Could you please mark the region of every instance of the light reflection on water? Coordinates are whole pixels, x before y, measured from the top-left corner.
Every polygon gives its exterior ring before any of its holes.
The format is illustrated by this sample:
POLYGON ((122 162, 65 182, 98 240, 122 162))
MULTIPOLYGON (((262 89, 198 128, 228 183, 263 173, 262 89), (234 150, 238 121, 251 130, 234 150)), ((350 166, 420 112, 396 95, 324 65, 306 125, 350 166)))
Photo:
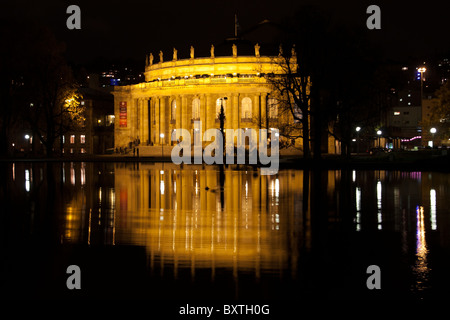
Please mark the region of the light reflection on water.
MULTIPOLYGON (((304 263, 313 252, 327 252, 333 249, 323 249, 319 244, 333 232, 339 234, 338 242, 349 235, 367 234, 369 240, 374 232, 382 237, 386 234, 400 234, 399 242, 390 244, 369 242, 362 246, 396 246, 408 262, 411 272, 409 290, 418 297, 431 288, 429 278, 433 271, 428 257, 434 246, 447 250, 450 244, 443 232, 432 245, 428 237, 450 228, 450 220, 445 211, 449 204, 449 174, 393 171, 348 171, 333 170, 321 172, 315 182, 315 174, 300 170, 280 170, 276 176, 261 176, 257 169, 247 168, 242 169, 205 166, 186 166, 182 168, 169 163, 111 163, 107 165, 92 163, 64 163, 54 169, 57 214, 59 215, 58 240, 61 244, 116 245, 144 246, 150 273, 169 275, 174 279, 185 277, 185 270, 194 281, 198 272, 208 271, 211 280, 229 273, 236 282, 242 275, 250 275, 259 281, 267 275, 280 279, 287 276, 289 280, 306 279, 304 263)), ((10 183, 16 200, 26 199, 34 211, 36 199, 44 194, 45 166, 17 163, 10 166, 10 183)), ((337 254, 340 263, 351 267, 358 259, 358 253, 344 246, 338 246, 343 253, 337 254)), ((403 258, 396 256, 384 256, 379 263, 392 260, 401 265, 403 258)))
POLYGON ((428 287, 428 279, 430 271, 427 260, 428 251, 425 232, 424 210, 423 206, 418 206, 416 210, 417 214, 417 223, 416 246, 416 259, 415 263, 413 267, 413 272, 416 278, 416 280, 413 286, 413 290, 419 292, 426 290, 428 287))

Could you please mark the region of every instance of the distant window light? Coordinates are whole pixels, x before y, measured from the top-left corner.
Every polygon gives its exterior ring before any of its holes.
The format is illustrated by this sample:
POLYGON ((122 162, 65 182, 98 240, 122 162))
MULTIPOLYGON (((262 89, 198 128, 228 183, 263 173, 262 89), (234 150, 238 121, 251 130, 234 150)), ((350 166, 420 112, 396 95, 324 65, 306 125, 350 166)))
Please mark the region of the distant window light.
POLYGON ((80 151, 80 153, 84 154, 85 152, 86 154, 86 149, 85 148, 81 148, 80 151))
MULTIPOLYGON (((73 144, 75 143, 75 135, 71 135, 70 138, 70 143, 73 144)), ((72 151, 71 153, 73 153, 72 151)))
POLYGON ((64 145, 65 141, 65 136, 63 134, 62 138, 62 142, 64 145))
POLYGON ((85 105, 85 101, 81 101, 81 105, 85 105))
POLYGON ((404 100, 401 98, 398 100, 401 102, 404 100))
POLYGON ((408 102, 408 105, 411 105, 411 102, 408 102))
POLYGON ((411 97, 411 94, 408 94, 408 97, 411 97))
POLYGON ((394 116, 399 116, 400 114, 400 112, 398 111, 394 111, 394 116))
POLYGON ((86 142, 85 139, 85 135, 80 135, 80 143, 83 144, 86 142))

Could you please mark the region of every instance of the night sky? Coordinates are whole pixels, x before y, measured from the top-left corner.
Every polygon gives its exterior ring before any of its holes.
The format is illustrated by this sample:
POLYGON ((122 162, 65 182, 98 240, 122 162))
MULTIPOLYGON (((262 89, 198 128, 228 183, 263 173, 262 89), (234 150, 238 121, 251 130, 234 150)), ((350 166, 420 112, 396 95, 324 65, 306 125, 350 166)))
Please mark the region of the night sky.
POLYGON ((245 30, 264 20, 281 21, 304 5, 313 3, 332 13, 334 20, 359 28, 390 57, 401 60, 410 57, 426 57, 430 55, 443 54, 450 51, 450 42, 448 38, 450 27, 449 18, 450 6, 449 2, 428 1, 424 2, 398 1, 326 1, 274 0, 190 1, 160 0, 138 1, 134 0, 120 1, 22 1, 2 3, 0 19, 25 24, 30 21, 36 22, 49 26, 54 32, 59 40, 67 43, 67 56, 70 61, 76 63, 86 63, 96 58, 105 57, 111 59, 128 58, 144 62, 145 55, 152 51, 155 55, 162 49, 165 53, 165 57, 171 57, 172 48, 177 47, 179 58, 188 57, 190 44, 207 51, 212 43, 218 43, 234 34, 234 15, 237 14, 241 29, 245 30), (381 30, 366 30, 366 7, 371 4, 378 4, 381 9, 381 30), (77 4, 81 9, 81 30, 67 30, 66 25, 66 8, 71 4, 77 4))

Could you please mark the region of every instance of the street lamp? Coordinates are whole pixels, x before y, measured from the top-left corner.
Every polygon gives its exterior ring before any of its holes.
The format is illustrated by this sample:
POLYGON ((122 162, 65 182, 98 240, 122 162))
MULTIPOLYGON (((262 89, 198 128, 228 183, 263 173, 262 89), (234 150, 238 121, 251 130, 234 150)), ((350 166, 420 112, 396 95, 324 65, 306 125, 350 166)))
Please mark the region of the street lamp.
POLYGON ((356 130, 357 134, 357 154, 359 154, 359 133, 361 129, 361 127, 357 126, 355 130, 356 130))
POLYGON ((160 144, 161 142, 162 155, 162 159, 163 157, 163 140, 165 135, 163 134, 165 133, 160 133, 160 137, 161 139, 160 144))
POLYGON ((380 137, 382 133, 382 131, 381 130, 377 130, 378 140, 378 147, 381 147, 381 142, 380 137))
POLYGON ((432 141, 430 141, 429 146, 432 147, 433 147, 434 141, 434 135, 437 131, 437 129, 433 127, 430 129, 430 133, 432 134, 432 141))
POLYGON ((425 67, 422 67, 418 68, 419 73, 420 71, 421 77, 421 108, 423 104, 422 105, 423 97, 423 73, 426 72, 426 68, 425 67))
POLYGON ((220 130, 222 134, 222 147, 223 157, 225 160, 225 152, 226 154, 225 147, 225 143, 224 126, 224 122, 226 119, 225 112, 223 104, 224 99, 226 102, 227 98, 228 97, 222 97, 224 98, 220 98, 221 105, 220 112, 218 118, 219 118, 220 130))

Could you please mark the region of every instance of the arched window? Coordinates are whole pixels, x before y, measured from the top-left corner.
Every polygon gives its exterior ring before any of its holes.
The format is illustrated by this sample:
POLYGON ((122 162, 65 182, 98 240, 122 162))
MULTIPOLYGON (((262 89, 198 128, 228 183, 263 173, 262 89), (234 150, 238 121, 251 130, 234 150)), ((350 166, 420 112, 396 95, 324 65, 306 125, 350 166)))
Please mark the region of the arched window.
POLYGON ((298 105, 294 103, 294 123, 300 123, 303 118, 302 110, 297 106, 298 105))
POLYGON ((195 120, 199 120, 200 118, 200 99, 198 98, 194 98, 192 102, 192 119, 195 120))
POLYGON ((176 117, 176 110, 177 106, 176 103, 176 99, 174 99, 173 101, 172 99, 171 108, 171 120, 174 121, 175 121, 176 117))
POLYGON ((252 116, 252 102, 251 98, 247 97, 246 97, 242 99, 242 109, 241 107, 242 113, 241 118, 247 120, 251 120, 252 116))
POLYGON ((226 102, 228 101, 223 98, 218 98, 216 101, 216 119, 219 119, 219 116, 221 109, 222 102, 223 104, 224 113, 226 113, 226 102))
POLYGON ((276 119, 278 116, 278 104, 277 100, 273 98, 270 98, 269 97, 267 106, 268 104, 267 114, 269 119, 276 119))

